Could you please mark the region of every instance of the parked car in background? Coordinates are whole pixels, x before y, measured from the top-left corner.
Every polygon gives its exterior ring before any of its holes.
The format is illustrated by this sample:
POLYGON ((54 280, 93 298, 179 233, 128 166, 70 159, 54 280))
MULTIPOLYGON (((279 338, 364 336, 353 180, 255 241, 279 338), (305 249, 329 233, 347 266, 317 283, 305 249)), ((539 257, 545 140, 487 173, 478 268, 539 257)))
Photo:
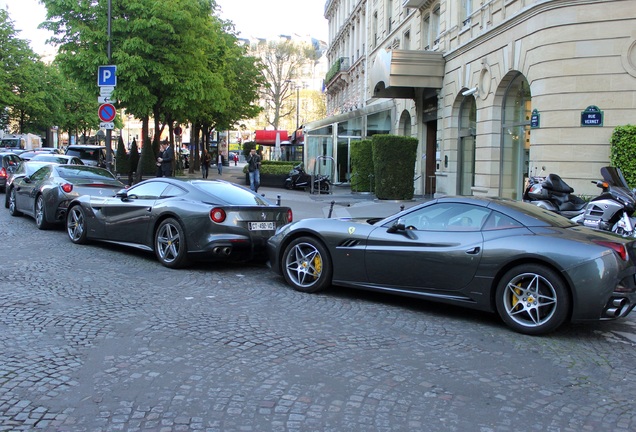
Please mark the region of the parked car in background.
POLYGON ((567 321, 610 320, 628 316, 636 304, 636 238, 626 238, 580 226, 557 214, 527 203, 497 198, 447 197, 430 201, 381 220, 321 219, 305 219, 283 227, 268 241, 272 269, 281 274, 294 289, 304 292, 316 292, 333 285, 380 291, 457 305, 497 313, 508 326, 521 333, 536 335, 553 331, 567 321))
POLYGON ((47 164, 30 175, 17 178, 13 181, 9 194, 9 211, 12 216, 28 215, 35 219, 36 226, 40 229, 46 229, 65 220, 68 204, 75 198, 82 195, 112 196, 125 186, 106 169, 81 165, 69 165, 47 164))
POLYGON ((69 145, 66 150, 66 155, 75 156, 81 159, 84 164, 90 166, 106 167, 106 147, 97 145, 69 145))
POLYGON ((46 153, 59 154, 63 154, 63 152, 61 149, 52 147, 40 147, 32 149, 37 152, 46 153))
POLYGON ((44 153, 40 153, 29 159, 32 161, 40 161, 51 162, 61 164, 84 165, 83 161, 79 158, 75 156, 58 154, 44 153))
POLYGON ((29 176, 42 167, 46 165, 50 165, 52 162, 34 161, 35 162, 27 161, 21 161, 18 166, 16 170, 9 174, 6 182, 5 195, 5 208, 9 208, 9 204, 10 192, 12 188, 13 182, 17 179, 25 176, 29 176))
POLYGON ((28 161, 38 154, 40 154, 40 152, 29 150, 30 151, 26 151, 19 153, 18 154, 22 160, 27 161, 28 161))
POLYGON ((0 155, 0 192, 5 192, 7 180, 10 175, 17 169, 19 165, 22 160, 19 156, 14 153, 10 152, 2 152, 0 155))
POLYGON ((120 192, 115 197, 91 196, 82 196, 72 201, 69 206, 66 225, 68 236, 73 243, 81 244, 96 240, 118 243, 148 251, 153 251, 161 264, 170 268, 182 268, 192 259, 228 261, 243 261, 260 258, 266 259, 266 241, 278 228, 292 221, 291 208, 278 206, 250 190, 229 182, 222 181, 186 180, 163 177, 147 180, 120 192))

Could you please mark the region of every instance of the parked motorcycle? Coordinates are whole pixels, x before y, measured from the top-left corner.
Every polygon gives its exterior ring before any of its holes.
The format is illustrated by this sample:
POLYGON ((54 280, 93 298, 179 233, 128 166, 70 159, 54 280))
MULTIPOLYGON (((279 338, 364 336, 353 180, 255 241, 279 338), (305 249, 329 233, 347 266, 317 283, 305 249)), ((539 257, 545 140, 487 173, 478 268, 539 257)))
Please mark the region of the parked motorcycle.
MULTIPOLYGON (((303 164, 296 165, 289 173, 289 177, 285 181, 284 185, 286 189, 305 189, 311 185, 311 175, 305 172, 303 164)), ((330 183, 329 176, 323 175, 319 175, 314 177, 314 189, 322 193, 328 193, 330 189, 330 183)))
POLYGON ((601 168, 602 181, 591 181, 603 190, 600 195, 593 199, 586 205, 584 213, 573 220, 587 227, 614 232, 621 235, 636 237, 636 218, 632 217, 636 208, 636 193, 630 189, 620 169, 610 166, 601 168))
POLYGON ((552 211, 570 219, 578 217, 584 213, 586 202, 581 198, 573 194, 574 190, 557 174, 550 174, 546 177, 539 175, 529 177, 523 196, 523 201, 531 203, 547 210, 552 211))

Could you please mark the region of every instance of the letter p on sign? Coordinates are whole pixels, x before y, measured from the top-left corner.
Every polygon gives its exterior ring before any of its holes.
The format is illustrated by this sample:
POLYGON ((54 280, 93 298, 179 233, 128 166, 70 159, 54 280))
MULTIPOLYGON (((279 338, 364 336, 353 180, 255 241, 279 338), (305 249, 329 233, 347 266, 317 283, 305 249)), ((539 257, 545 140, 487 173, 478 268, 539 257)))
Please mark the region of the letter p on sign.
POLYGON ((116 76, 116 65, 107 65, 103 66, 98 66, 98 76, 97 83, 99 87, 108 86, 116 86, 117 81, 116 76))

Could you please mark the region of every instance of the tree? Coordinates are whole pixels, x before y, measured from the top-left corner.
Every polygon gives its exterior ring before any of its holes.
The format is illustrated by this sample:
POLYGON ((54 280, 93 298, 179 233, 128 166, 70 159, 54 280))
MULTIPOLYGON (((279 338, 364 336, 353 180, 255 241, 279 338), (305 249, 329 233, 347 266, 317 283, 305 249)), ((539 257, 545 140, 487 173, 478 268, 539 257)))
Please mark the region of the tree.
POLYGON ((252 53, 262 61, 262 72, 266 83, 261 90, 261 99, 266 102, 265 112, 268 124, 278 129, 281 118, 287 117, 295 112, 290 100, 295 94, 296 82, 300 77, 300 72, 307 63, 314 60, 318 54, 310 44, 298 44, 288 40, 278 42, 272 41, 258 43, 252 53))

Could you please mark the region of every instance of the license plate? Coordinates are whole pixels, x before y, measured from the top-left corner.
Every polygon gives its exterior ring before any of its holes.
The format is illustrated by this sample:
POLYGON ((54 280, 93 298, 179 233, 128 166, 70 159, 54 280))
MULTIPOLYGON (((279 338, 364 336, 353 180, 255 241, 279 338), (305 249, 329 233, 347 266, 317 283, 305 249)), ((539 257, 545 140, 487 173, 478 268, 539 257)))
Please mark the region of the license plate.
POLYGON ((268 230, 274 230, 275 228, 275 222, 249 222, 249 230, 253 231, 268 230))

